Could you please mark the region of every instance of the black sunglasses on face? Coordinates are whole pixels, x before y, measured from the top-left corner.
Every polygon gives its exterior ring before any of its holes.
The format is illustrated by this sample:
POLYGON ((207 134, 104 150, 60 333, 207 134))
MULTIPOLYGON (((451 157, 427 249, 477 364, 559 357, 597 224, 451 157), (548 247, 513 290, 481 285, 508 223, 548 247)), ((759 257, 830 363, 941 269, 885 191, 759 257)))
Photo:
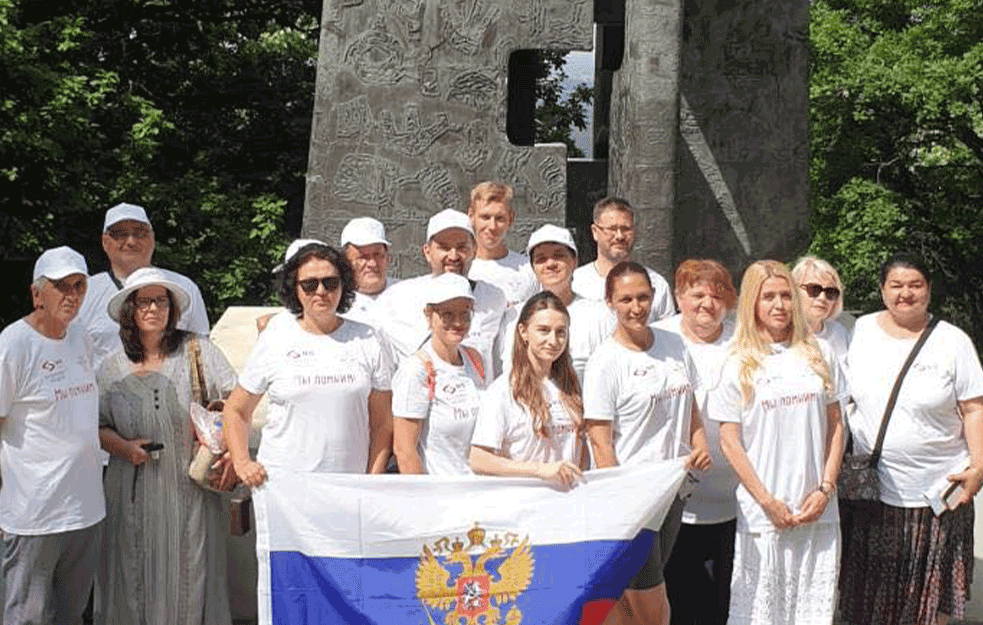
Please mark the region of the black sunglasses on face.
POLYGON ((319 284, 323 286, 327 292, 331 292, 337 290, 341 285, 341 280, 340 276, 329 276, 318 278, 310 278, 297 281, 297 285, 302 289, 304 293, 309 295, 315 293, 319 284))
POLYGON ((820 293, 824 294, 825 298, 830 301, 835 301, 840 297, 841 291, 836 287, 823 287, 822 285, 815 283, 809 283, 800 285, 806 292, 809 297, 814 298, 818 297, 820 293))

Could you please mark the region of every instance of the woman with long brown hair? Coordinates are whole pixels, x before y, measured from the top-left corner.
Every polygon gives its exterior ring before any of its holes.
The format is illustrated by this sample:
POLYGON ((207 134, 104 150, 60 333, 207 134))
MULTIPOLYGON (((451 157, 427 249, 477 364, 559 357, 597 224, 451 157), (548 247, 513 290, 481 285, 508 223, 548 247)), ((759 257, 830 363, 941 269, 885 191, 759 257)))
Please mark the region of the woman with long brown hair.
POLYGON ((527 300, 520 313, 513 347, 511 372, 499 377, 487 390, 472 438, 470 464, 475 473, 505 476, 533 476, 570 488, 581 476, 581 464, 585 460, 582 439, 583 408, 578 380, 570 359, 568 347, 569 314, 561 300, 551 292, 544 291, 527 300))

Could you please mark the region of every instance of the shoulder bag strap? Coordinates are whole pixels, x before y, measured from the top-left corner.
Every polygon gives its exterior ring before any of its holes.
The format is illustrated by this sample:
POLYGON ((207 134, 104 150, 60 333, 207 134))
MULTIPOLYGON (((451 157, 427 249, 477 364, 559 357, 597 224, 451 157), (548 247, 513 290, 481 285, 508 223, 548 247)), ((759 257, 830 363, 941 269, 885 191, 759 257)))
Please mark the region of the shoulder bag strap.
POLYGON ((190 334, 187 339, 187 348, 190 370, 190 376, 192 391, 192 400, 202 405, 206 405, 206 386, 201 357, 200 345, 197 338, 194 334, 190 334))
POLYGON ((922 347, 940 320, 936 315, 929 322, 910 352, 897 377, 888 400, 882 420, 875 445, 871 454, 870 467, 876 466, 880 457, 887 428, 905 376, 922 347))

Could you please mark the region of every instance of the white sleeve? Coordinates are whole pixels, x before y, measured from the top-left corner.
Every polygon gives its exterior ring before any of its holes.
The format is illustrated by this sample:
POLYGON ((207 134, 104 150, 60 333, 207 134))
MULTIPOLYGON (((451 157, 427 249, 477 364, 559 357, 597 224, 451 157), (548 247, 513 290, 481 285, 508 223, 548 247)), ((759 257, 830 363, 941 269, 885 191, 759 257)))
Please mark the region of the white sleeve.
POLYGON ((652 311, 650 315, 650 320, 653 321, 666 318, 675 314, 675 308, 672 295, 667 281, 659 274, 651 271, 649 275, 652 282, 654 298, 652 304, 652 311))
POLYGON ((823 355, 829 372, 831 392, 826 392, 826 404, 838 403, 846 400, 849 394, 845 377, 839 359, 832 348, 827 345, 823 351, 823 355))
POLYGON ((208 392, 207 397, 212 400, 222 398, 228 395, 236 385, 237 380, 236 373, 222 350, 209 340, 201 338, 199 341, 204 362, 206 383, 208 392))
POLYGON ((429 397, 430 390, 428 385, 426 367, 419 357, 414 356, 406 359, 399 366, 392 380, 392 410, 393 416, 412 419, 425 419, 429 416, 431 401, 429 397))
POLYGON ((611 421, 615 420, 617 409, 618 387, 617 373, 610 369, 608 359, 602 354, 597 354, 588 360, 584 376, 583 401, 585 419, 611 421))
POLYGON ((503 315, 498 333, 495 339, 493 352, 494 358, 494 371, 500 374, 510 368, 512 352, 514 340, 515 324, 512 322, 517 319, 519 312, 514 306, 507 309, 503 315))
POLYGON ((955 353, 955 392, 957 401, 964 401, 983 396, 983 370, 981 366, 979 357, 970 338, 962 331, 957 328, 958 332, 954 333, 957 338, 955 353))
POLYGON ((264 394, 268 389, 272 381, 272 373, 275 367, 274 363, 270 362, 273 357, 271 352, 276 340, 276 331, 268 327, 259 337, 248 357, 246 362, 239 376, 238 385, 251 394, 256 395, 264 394))
POLYGON ((16 345, 11 345, 8 340, 0 340, 0 418, 6 418, 10 413, 17 394, 18 385, 18 371, 25 369, 17 364, 18 357, 16 345))
POLYGON ((498 385, 494 390, 485 393, 481 405, 472 436, 471 444, 498 451, 503 450, 507 429, 508 394, 509 390, 508 385, 498 385))
POLYGON ((687 348, 684 353, 684 367, 691 386, 693 390, 702 389, 704 382, 687 348))
POLYGON ((720 382, 717 387, 709 392, 707 411, 710 419, 715 421, 740 423, 743 410, 743 401, 738 374, 738 362, 734 359, 730 359, 724 367, 720 382))
POLYGON ((388 341, 384 338, 380 340, 376 335, 374 329, 371 333, 371 338, 368 342, 369 347, 366 351, 369 357, 372 376, 372 389, 378 391, 390 391, 392 384, 393 366, 391 358, 391 353, 388 347, 388 341))

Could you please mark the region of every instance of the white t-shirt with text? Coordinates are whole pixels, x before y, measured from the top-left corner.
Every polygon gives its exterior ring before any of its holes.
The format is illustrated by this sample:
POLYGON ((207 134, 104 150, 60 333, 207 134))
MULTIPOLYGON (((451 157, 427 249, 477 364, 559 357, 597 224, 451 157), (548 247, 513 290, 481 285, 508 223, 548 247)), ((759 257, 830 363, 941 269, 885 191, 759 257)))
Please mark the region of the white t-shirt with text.
POLYGON ((0 530, 15 535, 45 535, 81 529, 94 525, 105 517, 105 507, 98 430, 98 395, 90 340, 81 325, 70 325, 64 338, 59 340, 47 338, 22 319, 6 327, 0 335, 0 473, 0 530))
POLYGON ((735 491, 739 481, 731 466, 723 454, 720 446, 719 423, 708 418, 708 393, 719 384, 725 362, 728 356, 735 329, 734 324, 729 318, 725 318, 720 336, 712 343, 693 342, 681 330, 681 314, 656 322, 655 327, 677 334, 683 341, 699 375, 700 385, 694 390, 699 413, 702 420, 712 461, 712 467, 704 472, 697 472, 699 483, 687 501, 683 513, 683 522, 689 524, 712 524, 730 521, 736 517, 736 498, 735 491))
POLYGON ((304 330, 296 319, 286 316, 275 325, 268 326, 260 335, 239 377, 239 385, 252 395, 267 394, 269 401, 267 422, 263 428, 257 459, 266 466, 288 468, 297 471, 337 473, 366 473, 370 440, 368 398, 371 391, 390 391, 391 364, 373 329, 364 324, 347 320, 330 335, 317 335, 304 330))
MULTIPOLYGON (((584 298, 605 301, 605 276, 601 276, 598 272, 595 263, 592 262, 581 266, 574 271, 572 287, 574 292, 584 298)), ((653 289, 653 298, 649 321, 653 323, 658 320, 672 315, 676 312, 672 294, 666 280, 653 269, 646 267, 653 289)))
MULTIPOLYGON (((770 494, 787 505, 793 514, 799 513, 806 498, 821 485, 826 458, 826 443, 828 428, 827 407, 843 399, 845 386, 835 356, 826 343, 818 343, 829 373, 832 392, 827 392, 821 377, 815 373, 797 349, 789 349, 786 344, 776 343, 753 375, 753 395, 748 406, 743 404, 739 377, 740 367, 738 357, 732 353, 725 364, 720 384, 710 394, 707 413, 714 421, 740 423, 742 441, 749 460, 757 475, 770 494)), ((737 490, 738 512, 737 530, 744 532, 769 532, 776 530, 764 511, 742 484, 737 490)), ((833 497, 817 523, 839 523, 837 498, 833 497)))
POLYGON ((653 327, 653 343, 646 351, 636 351, 625 347, 613 337, 606 340, 588 361, 584 381, 584 407, 586 420, 611 421, 615 455, 620 465, 630 465, 679 457, 690 453, 691 414, 694 398, 694 388, 700 386, 698 373, 679 336, 653 327))
MULTIPOLYGON (((899 507, 922 507, 928 505, 923 496, 935 481, 956 471, 953 467, 963 461, 969 465, 968 447, 957 402, 983 396, 983 370, 971 339, 961 329, 941 320, 923 346, 905 377, 887 429, 878 467, 882 502, 899 507)), ((850 388, 857 407, 849 421, 855 444, 855 453, 867 453, 874 445, 886 405, 897 376, 917 339, 894 339, 881 328, 874 313, 858 318, 848 356, 850 388)))
POLYGON ((429 340, 423 349, 432 364, 434 373, 433 398, 431 400, 426 367, 420 355, 403 359, 393 379, 393 417, 425 420, 418 442, 418 450, 427 473, 438 475, 461 475, 472 474, 468 462, 472 435, 480 407, 483 379, 466 353, 459 349, 463 364, 459 366, 449 363, 437 356, 429 340))
POLYGON ((544 384, 550 415, 550 423, 547 437, 539 436, 533 429, 533 419, 527 409, 513 398, 508 375, 502 375, 490 385, 484 395, 472 439, 472 444, 493 450, 512 460, 549 463, 565 460, 576 463, 580 461, 580 444, 575 422, 560 398, 559 390, 553 382, 548 380, 544 384))

